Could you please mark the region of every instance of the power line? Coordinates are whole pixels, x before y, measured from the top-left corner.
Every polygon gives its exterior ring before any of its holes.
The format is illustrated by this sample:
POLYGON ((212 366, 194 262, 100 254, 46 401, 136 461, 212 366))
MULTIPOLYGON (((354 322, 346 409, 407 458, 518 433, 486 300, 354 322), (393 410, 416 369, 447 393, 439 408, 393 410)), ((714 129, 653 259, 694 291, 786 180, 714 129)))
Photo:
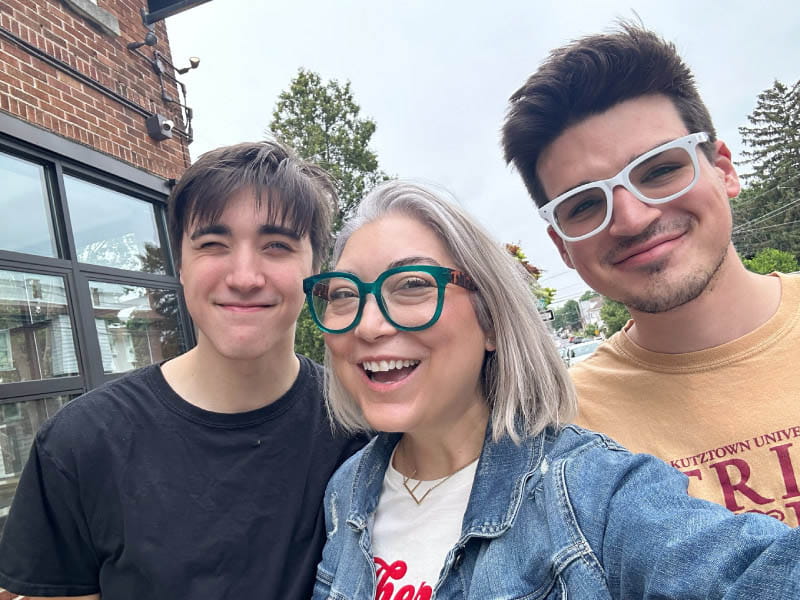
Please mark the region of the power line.
MULTIPOLYGON (((785 212, 792 206, 795 204, 800 203, 800 197, 776 208, 762 215, 744 223, 740 224, 733 228, 732 233, 736 233, 745 229, 746 226, 756 224, 785 212)), ((798 176, 800 176, 799 172, 798 176)))
POLYGON ((736 208, 738 209, 740 207, 750 203, 757 199, 762 197, 770 193, 784 185, 790 181, 795 179, 800 178, 800 172, 795 174, 784 180, 780 181, 773 186, 762 191, 754 196, 746 198, 742 200, 737 202, 736 208))
POLYGON ((761 226, 761 227, 752 228, 733 232, 733 236, 737 236, 746 235, 753 232, 784 227, 794 224, 800 223, 800 219, 778 224, 761 226))

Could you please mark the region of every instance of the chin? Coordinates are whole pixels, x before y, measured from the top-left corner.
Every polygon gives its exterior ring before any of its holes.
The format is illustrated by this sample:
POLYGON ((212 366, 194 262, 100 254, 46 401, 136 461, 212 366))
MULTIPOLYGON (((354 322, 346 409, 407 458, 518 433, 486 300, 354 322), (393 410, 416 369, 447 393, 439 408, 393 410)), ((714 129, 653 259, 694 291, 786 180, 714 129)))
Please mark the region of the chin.
POLYGON ((394 432, 401 433, 409 431, 413 428, 416 421, 415 415, 409 413, 409 407, 405 405, 371 400, 365 400, 359 397, 358 402, 365 420, 374 431, 387 432, 394 432))
POLYGON ((269 352, 270 348, 264 345, 263 338, 256 344, 252 342, 242 341, 228 342, 220 344, 214 344, 215 349, 219 355, 229 360, 256 360, 261 358, 269 352))

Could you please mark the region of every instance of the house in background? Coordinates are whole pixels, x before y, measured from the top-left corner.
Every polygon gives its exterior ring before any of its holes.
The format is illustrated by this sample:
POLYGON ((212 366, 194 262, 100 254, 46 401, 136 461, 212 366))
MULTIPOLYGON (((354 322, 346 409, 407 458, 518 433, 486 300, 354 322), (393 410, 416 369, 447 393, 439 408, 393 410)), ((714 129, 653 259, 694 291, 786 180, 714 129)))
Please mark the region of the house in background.
POLYGON ((174 67, 163 17, 200 2, 188 0, 3 0, 0 11, 0 530, 35 433, 43 421, 69 400, 129 370, 176 356, 194 344, 194 335, 183 302, 166 232, 165 202, 171 186, 189 164, 191 110, 185 106, 185 88, 180 76, 198 64, 195 58, 185 70, 174 67))
POLYGON ((600 313, 604 300, 601 295, 596 295, 592 297, 578 302, 582 321, 586 325, 592 323, 601 328, 605 325, 600 313))

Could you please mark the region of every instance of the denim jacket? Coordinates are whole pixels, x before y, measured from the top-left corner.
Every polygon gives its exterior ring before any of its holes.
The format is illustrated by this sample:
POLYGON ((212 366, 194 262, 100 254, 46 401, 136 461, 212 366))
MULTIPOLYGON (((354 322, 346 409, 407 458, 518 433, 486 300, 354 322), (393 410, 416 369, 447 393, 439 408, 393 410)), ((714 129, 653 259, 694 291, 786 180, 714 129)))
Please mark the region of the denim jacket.
MULTIPOLYGON (((800 598, 800 528, 792 530, 771 517, 758 514, 735 515, 720 506, 686 495, 687 477, 652 456, 632 454, 606 437, 571 425, 557 431, 549 429, 516 445, 507 437, 495 443, 487 432, 462 526, 461 537, 448 553, 433 592, 436 599, 471 599, 730 598, 800 598)), ((385 471, 399 435, 381 434, 340 467, 329 483, 325 497, 325 513, 328 538, 317 573, 313 599, 374 600, 376 592, 376 573, 371 551, 370 516, 377 506, 385 471)))

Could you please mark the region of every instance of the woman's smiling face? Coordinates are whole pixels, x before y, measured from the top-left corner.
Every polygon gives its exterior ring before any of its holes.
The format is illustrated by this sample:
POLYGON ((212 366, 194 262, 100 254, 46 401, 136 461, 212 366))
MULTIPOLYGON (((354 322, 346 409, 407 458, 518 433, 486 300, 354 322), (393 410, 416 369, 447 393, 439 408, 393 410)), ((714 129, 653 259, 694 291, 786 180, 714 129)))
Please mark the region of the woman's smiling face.
MULTIPOLYGON (((399 331, 384 319, 373 297, 368 297, 360 323, 346 334, 325 334, 334 370, 342 384, 358 404, 371 427, 379 431, 433 433, 447 430, 473 409, 486 405, 479 382, 485 351, 494 349, 478 322, 468 290, 455 285, 447 285, 442 312, 437 322, 426 330, 412 332, 399 331)), ((360 228, 349 239, 334 270, 352 272, 364 282, 374 281, 382 272, 394 266, 420 264, 459 268, 439 238, 430 228, 411 217, 399 214, 390 214, 360 228)))

